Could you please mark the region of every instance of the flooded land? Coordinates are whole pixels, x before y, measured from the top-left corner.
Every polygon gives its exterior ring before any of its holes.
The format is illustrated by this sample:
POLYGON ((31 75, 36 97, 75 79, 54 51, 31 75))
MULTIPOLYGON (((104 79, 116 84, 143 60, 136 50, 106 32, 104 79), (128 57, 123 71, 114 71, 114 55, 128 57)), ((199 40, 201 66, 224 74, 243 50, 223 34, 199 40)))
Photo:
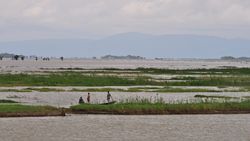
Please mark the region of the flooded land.
POLYGON ((85 69, 108 68, 132 69, 134 69, 139 67, 150 68, 159 68, 180 69, 184 69, 207 68, 215 68, 228 66, 229 67, 233 66, 236 67, 250 67, 250 62, 242 61, 237 61, 215 60, 191 60, 193 59, 185 60, 173 60, 173 59, 161 61, 162 60, 102 60, 96 59, 98 60, 88 59, 70 59, 62 61, 58 60, 43 61, 41 60, 36 61, 34 60, 15 61, 7 59, 5 60, 0 61, 1 66, 0 70, 3 72, 10 71, 8 72, 13 72, 36 71, 40 71, 41 69, 46 70, 46 69, 67 68, 81 68, 85 69))
MULTIPOLYGON (((11 100, 24 105, 32 105, 53 106, 57 108, 67 108, 78 104, 79 97, 83 97, 86 102, 88 91, 91 95, 90 104, 98 104, 107 102, 107 91, 110 91, 112 97, 116 102, 120 102, 141 99, 154 103, 159 101, 163 103, 170 103, 215 102, 239 102, 249 100, 250 96, 250 62, 236 61, 208 60, 111 60, 67 59, 63 61, 57 60, 46 61, 24 60, 25 61, 4 60, 0 61, 0 100, 11 100)), ((79 115, 69 114, 64 117, 40 117, 18 118, 0 118, 0 141, 19 140, 17 141, 35 140, 39 141, 46 140, 56 141, 81 140, 149 140, 188 140, 192 141, 229 140, 239 140, 246 141, 250 140, 250 118, 249 114, 223 115, 157 115, 128 116, 120 115, 79 115)))

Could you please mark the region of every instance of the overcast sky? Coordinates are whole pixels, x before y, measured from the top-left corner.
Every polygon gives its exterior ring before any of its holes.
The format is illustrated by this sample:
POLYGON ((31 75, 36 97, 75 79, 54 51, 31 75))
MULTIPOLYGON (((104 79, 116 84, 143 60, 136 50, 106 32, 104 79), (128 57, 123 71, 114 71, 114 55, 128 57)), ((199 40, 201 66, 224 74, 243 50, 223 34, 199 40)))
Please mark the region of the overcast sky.
POLYGON ((211 35, 234 38, 250 38, 250 0, 0 0, 0 41, 35 39, 50 38, 98 38, 118 33, 131 32, 138 32, 154 34, 194 34, 211 35))

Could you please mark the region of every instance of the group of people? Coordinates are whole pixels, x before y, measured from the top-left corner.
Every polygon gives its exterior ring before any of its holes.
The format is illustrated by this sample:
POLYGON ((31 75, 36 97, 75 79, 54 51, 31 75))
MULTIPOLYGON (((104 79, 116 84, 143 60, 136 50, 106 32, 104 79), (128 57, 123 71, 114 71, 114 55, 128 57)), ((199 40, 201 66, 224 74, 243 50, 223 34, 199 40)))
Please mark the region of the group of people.
MULTIPOLYGON (((112 100, 113 102, 113 99, 109 91, 107 93, 107 101, 109 104, 112 100)), ((79 104, 85 103, 85 102, 81 96, 79 99, 79 104)), ((90 103, 90 93, 88 93, 87 98, 87 103, 90 103)))

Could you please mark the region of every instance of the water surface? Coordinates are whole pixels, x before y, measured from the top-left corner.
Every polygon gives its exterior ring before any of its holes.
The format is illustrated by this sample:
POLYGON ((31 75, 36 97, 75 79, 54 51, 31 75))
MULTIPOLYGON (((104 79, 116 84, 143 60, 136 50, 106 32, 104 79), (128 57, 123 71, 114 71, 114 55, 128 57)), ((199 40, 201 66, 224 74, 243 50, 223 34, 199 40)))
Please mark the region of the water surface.
MULTIPOLYGON (((27 104, 42 105, 49 105, 59 107, 64 107, 68 108, 72 105, 74 105, 78 104, 78 100, 81 95, 84 99, 86 101, 87 96, 87 92, 29 92, 25 93, 15 92, 3 92, 1 93, 0 94, 0 99, 8 99, 27 104)), ((173 103, 174 102, 179 102, 190 101, 190 102, 195 99, 194 96, 197 95, 209 95, 226 96, 237 97, 250 96, 250 92, 226 92, 212 93, 206 92, 198 93, 200 92, 184 93, 158 93, 158 94, 154 92, 111 92, 113 99, 117 101, 121 100, 130 99, 135 99, 139 97, 140 99, 145 98, 153 101, 156 99, 162 98, 165 102, 173 103)), ((91 103, 103 103, 107 102, 106 99, 106 92, 91 92, 91 103)))
POLYGON ((28 118, 0 118, 0 137, 1 141, 56 141, 81 141, 85 140, 108 141, 121 141, 125 140, 134 141, 160 141, 164 140, 173 141, 228 141, 250 141, 250 115, 177 115, 155 116, 134 116, 90 115, 72 115, 74 116, 58 117, 28 118))

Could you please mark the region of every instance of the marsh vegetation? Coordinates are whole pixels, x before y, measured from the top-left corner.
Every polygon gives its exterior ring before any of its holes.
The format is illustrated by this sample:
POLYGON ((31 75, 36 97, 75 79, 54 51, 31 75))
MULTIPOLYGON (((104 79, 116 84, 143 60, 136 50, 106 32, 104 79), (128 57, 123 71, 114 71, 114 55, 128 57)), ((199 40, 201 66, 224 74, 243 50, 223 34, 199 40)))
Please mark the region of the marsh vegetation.
MULTIPOLYGON (((217 92, 238 91, 245 92, 249 91, 250 81, 250 68, 238 68, 216 69, 192 69, 180 70, 160 69, 148 68, 126 69, 116 69, 112 68, 100 69, 92 69, 66 68, 58 68, 62 71, 55 72, 49 71, 44 72, 40 74, 35 73, 33 74, 28 73, 6 74, 0 74, 0 86, 5 86, 9 87, 16 86, 44 86, 42 87, 51 86, 86 86, 90 87, 115 86, 139 86, 138 88, 120 89, 104 88, 94 89, 96 88, 82 89, 73 89, 70 91, 111 91, 144 92, 150 91, 153 92, 217 92), (218 87, 218 89, 207 89, 202 87, 218 87), (239 89, 226 89, 229 87, 236 87, 239 89), (199 87, 201 88, 187 88, 189 87, 199 87), (151 86, 151 88, 145 87, 143 86, 151 86)), ((42 91, 46 92, 49 91, 66 91, 62 89, 50 88, 30 88, 15 91, 19 92, 42 91)), ((2 92, 14 91, 16 90, 10 89, 1 89, 2 92)))
POLYGON ((160 99, 157 100, 153 102, 149 99, 128 99, 120 102, 116 104, 110 104, 106 105, 100 104, 82 104, 74 106, 71 106, 70 110, 71 109, 73 113, 82 114, 130 114, 128 115, 145 114, 221 114, 246 113, 250 113, 250 101, 248 100, 247 100, 235 102, 226 101, 227 97, 219 97, 224 99, 225 101, 221 102, 212 100, 204 100, 206 101, 199 100, 195 102, 181 101, 173 103, 166 103, 160 99))

